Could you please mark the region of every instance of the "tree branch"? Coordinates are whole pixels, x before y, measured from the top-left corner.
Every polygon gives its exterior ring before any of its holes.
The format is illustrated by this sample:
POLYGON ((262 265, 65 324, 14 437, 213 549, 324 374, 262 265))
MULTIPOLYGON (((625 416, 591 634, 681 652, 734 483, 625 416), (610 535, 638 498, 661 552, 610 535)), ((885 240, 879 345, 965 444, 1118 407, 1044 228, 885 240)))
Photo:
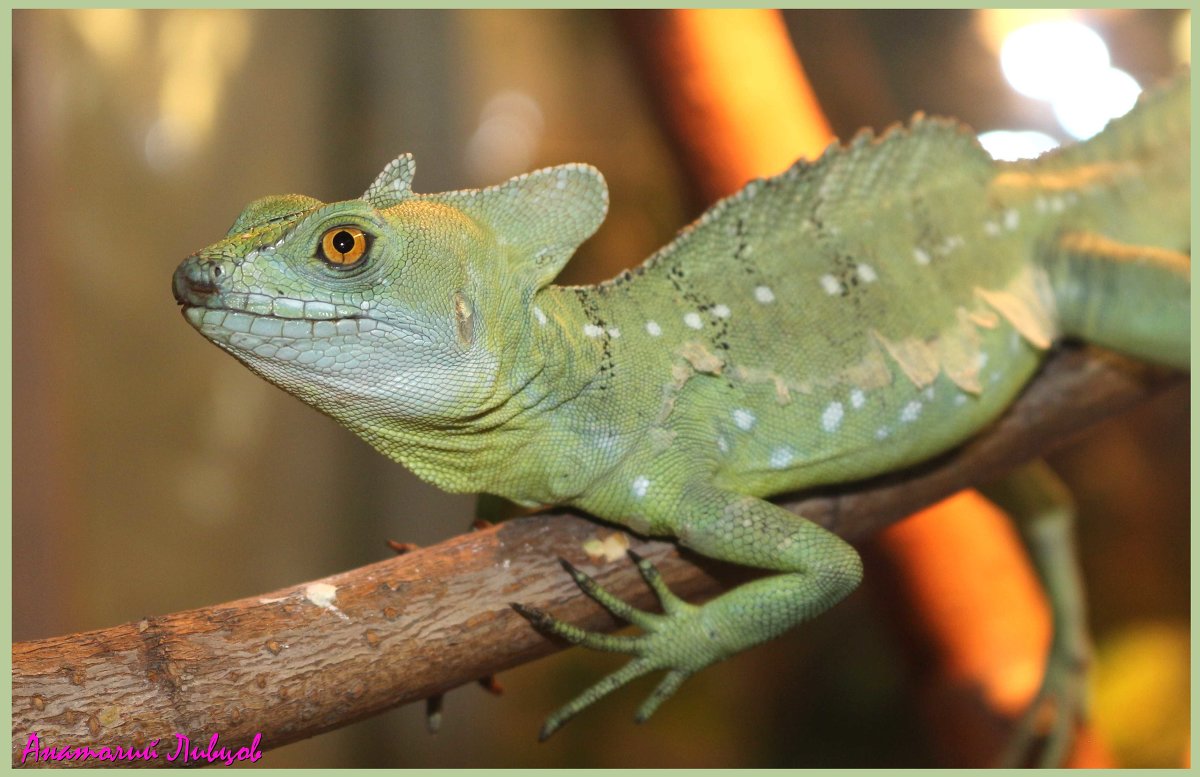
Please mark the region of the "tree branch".
MULTIPOLYGON (((219 730, 223 743, 237 747, 261 732, 263 748, 282 745, 526 662, 562 647, 539 635, 507 605, 514 600, 545 609, 589 629, 613 629, 617 624, 579 591, 554 561, 559 555, 582 567, 617 595, 641 607, 652 607, 652 598, 626 559, 588 558, 584 542, 622 532, 569 513, 557 512, 522 518, 322 580, 264 595, 89 632, 13 645, 13 746, 15 763, 33 731, 44 745, 144 744, 157 739, 172 750, 176 731, 200 740, 219 730)), ((1042 453, 1092 423, 1127 408, 1185 379, 1092 350, 1069 350, 1056 354, 1007 415, 987 432, 956 451, 910 471, 780 502, 851 540, 860 540, 906 515, 964 487, 993 478, 1011 466, 1042 453)), ((657 564, 673 589, 690 598, 712 595, 744 572, 681 552, 671 543, 630 537, 631 547, 657 564)))

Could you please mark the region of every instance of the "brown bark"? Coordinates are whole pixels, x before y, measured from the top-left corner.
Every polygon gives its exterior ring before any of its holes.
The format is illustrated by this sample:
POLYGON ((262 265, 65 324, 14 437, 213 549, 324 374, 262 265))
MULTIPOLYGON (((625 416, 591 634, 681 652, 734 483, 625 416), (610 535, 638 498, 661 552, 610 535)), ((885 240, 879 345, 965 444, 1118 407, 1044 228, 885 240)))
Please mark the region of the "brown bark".
MULTIPOLYGON (((582 548, 587 540, 621 531, 561 512, 515 520, 316 582, 335 588, 328 606, 321 606, 327 590, 309 584, 214 606, 147 619, 102 630, 13 645, 13 751, 15 764, 33 731, 44 745, 144 744, 158 738, 160 753, 173 751, 175 731, 200 741, 219 730, 226 745, 238 747, 260 732, 264 749, 317 734, 398 704, 416 700, 533 659, 561 647, 538 634, 507 605, 514 600, 545 609, 587 628, 612 629, 616 623, 580 593, 554 560, 560 555, 594 575, 615 593, 641 607, 652 606, 651 597, 627 560, 590 559, 582 548)), ((1044 452, 1086 426, 1183 380, 1092 351, 1067 351, 1056 355, 1010 412, 989 431, 958 450, 911 471, 781 502, 849 539, 861 540, 896 520, 963 487, 996 476, 1007 467, 1044 452)), ((632 538, 632 548, 659 565, 672 588, 689 598, 717 593, 736 571, 680 552, 670 543, 632 538)))

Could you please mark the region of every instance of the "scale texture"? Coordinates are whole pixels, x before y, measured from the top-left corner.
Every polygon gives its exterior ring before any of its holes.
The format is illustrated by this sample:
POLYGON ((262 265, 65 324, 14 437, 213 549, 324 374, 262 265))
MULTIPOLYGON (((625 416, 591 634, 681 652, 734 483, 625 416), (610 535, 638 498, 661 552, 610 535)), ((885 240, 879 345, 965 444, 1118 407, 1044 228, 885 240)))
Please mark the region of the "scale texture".
POLYGON ((174 275, 174 292, 189 323, 255 372, 339 421, 384 453, 444 489, 498 494, 525 505, 569 504, 650 535, 672 536, 701 554, 778 572, 696 607, 673 598, 647 564, 638 566, 663 603, 663 614, 636 612, 569 568, 586 593, 643 630, 635 638, 588 634, 537 611, 518 607, 538 627, 585 645, 632 654, 629 664, 550 717, 543 736, 591 702, 639 674, 666 669, 666 677, 638 715, 645 718, 691 673, 811 618, 852 591, 862 577, 858 554, 838 537, 764 500, 773 493, 896 471, 957 445, 1000 415, 1035 372, 1046 349, 1060 337, 1081 338, 1156 362, 1187 369, 1189 348, 1190 82, 1184 77, 1087 142, 1021 164, 994 163, 961 124, 919 116, 875 139, 869 132, 724 199, 641 266, 603 284, 562 288, 551 283, 580 243, 595 231, 607 212, 607 188, 598 171, 580 163, 544 169, 486 189, 424 195, 413 192, 414 161, 408 154, 390 163, 360 199, 327 204, 298 194, 263 198, 247 207, 224 239, 184 260, 174 275))

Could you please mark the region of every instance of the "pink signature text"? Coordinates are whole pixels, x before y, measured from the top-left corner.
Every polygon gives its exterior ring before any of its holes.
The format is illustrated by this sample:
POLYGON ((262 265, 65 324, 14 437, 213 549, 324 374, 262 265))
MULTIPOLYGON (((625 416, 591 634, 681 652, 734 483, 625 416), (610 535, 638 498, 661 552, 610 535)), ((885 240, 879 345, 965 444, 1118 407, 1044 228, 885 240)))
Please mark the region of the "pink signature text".
POLYGON ((28 761, 50 763, 62 761, 132 762, 139 761, 156 761, 162 756, 167 762, 183 765, 218 764, 230 766, 239 761, 257 762, 263 755, 260 749, 261 733, 256 733, 249 745, 235 749, 219 744, 219 733, 213 733, 205 744, 194 744, 188 736, 178 733, 174 734, 174 748, 169 752, 165 746, 161 754, 158 749, 159 739, 152 740, 142 747, 100 746, 85 745, 56 747, 50 744, 43 745, 36 732, 32 732, 21 754, 20 762, 23 766, 28 761))

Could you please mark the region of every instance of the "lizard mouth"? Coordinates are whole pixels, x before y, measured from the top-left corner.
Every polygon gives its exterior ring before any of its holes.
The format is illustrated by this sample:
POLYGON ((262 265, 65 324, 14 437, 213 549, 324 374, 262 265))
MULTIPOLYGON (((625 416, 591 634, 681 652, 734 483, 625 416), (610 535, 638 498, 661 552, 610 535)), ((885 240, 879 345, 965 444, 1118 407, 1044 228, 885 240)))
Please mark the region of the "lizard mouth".
POLYGON ((191 257, 178 266, 172 279, 172 291, 188 322, 197 329, 227 329, 237 331, 262 319, 261 329, 274 331, 278 325, 294 321, 309 324, 325 321, 334 326, 348 320, 357 321, 370 320, 365 307, 310 300, 296 300, 286 296, 274 296, 246 291, 232 291, 221 288, 222 269, 220 265, 191 257))
POLYGON ((173 276, 173 293, 184 317, 192 327, 221 347, 237 352, 253 352, 256 356, 286 358, 293 356, 293 350, 323 349, 331 344, 364 337, 400 337, 407 346, 414 347, 432 343, 431 333, 415 323, 384 318, 370 301, 350 304, 298 299, 246 291, 234 291, 223 288, 224 275, 220 265, 192 256, 179 265, 173 276))

